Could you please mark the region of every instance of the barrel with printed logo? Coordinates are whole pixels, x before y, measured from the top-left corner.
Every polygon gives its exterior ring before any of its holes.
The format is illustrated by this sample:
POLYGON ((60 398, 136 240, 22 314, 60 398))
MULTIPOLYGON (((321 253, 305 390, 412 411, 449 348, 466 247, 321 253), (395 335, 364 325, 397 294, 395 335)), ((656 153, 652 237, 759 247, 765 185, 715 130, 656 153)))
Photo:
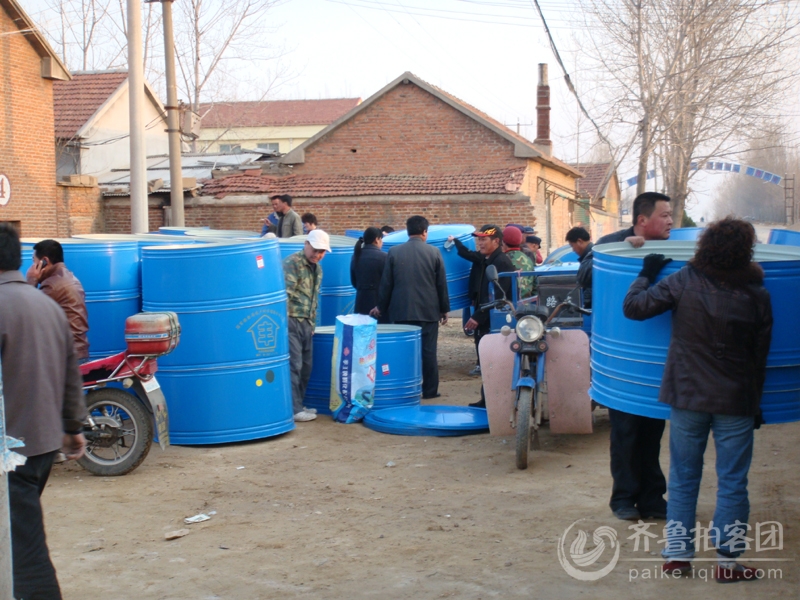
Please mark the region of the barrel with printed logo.
POLYGON ((144 311, 175 311, 178 315, 182 330, 180 345, 172 353, 159 358, 158 378, 168 402, 170 414, 170 439, 174 444, 211 444, 263 438, 287 432, 294 428, 291 392, 285 289, 280 255, 276 240, 230 241, 191 245, 143 247, 142 280, 144 311))

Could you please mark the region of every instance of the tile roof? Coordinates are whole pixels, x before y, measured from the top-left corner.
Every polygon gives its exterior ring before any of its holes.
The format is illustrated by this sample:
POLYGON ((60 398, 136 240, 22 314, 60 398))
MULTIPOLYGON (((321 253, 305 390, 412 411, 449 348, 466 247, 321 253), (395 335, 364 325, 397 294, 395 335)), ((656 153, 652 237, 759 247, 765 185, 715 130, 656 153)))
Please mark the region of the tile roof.
POLYGON ((201 123, 204 128, 255 127, 309 125, 328 125, 343 116, 361 102, 361 98, 343 98, 345 99, 291 100, 247 102, 222 102, 200 105, 199 113, 202 118, 201 123))
POLYGON ((455 175, 390 175, 356 176, 337 175, 331 176, 292 175, 283 177, 240 175, 211 180, 204 182, 202 193, 220 198, 233 194, 290 194, 296 197, 313 198, 378 195, 407 195, 514 194, 520 189, 526 168, 520 167, 483 173, 466 173, 455 175))
POLYGON ((574 163, 570 165, 584 174, 583 178, 578 180, 578 190, 579 194, 587 194, 592 200, 597 200, 606 195, 607 182, 603 189, 600 188, 613 164, 607 162, 602 163, 574 163))
POLYGON ((53 87, 55 126, 55 132, 56 138, 67 139, 72 138, 127 78, 127 71, 107 71, 99 72, 74 73, 71 81, 55 81, 53 87))

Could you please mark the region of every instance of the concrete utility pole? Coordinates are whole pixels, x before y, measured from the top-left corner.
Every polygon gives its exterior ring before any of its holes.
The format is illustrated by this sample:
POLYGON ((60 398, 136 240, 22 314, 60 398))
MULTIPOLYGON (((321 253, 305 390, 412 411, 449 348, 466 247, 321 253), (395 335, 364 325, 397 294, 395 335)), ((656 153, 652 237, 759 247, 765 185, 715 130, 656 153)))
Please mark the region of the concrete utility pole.
POLYGON ((181 157, 181 137, 180 118, 177 93, 172 13, 172 0, 161 0, 162 7, 167 87, 167 116, 169 143, 171 216, 173 225, 179 227, 185 227, 183 184, 181 157))
POLYGON ((128 34, 128 68, 130 127, 130 179, 131 233, 145 233, 149 231, 147 185, 145 131, 143 113, 145 101, 143 63, 141 9, 141 0, 127 0, 128 34))

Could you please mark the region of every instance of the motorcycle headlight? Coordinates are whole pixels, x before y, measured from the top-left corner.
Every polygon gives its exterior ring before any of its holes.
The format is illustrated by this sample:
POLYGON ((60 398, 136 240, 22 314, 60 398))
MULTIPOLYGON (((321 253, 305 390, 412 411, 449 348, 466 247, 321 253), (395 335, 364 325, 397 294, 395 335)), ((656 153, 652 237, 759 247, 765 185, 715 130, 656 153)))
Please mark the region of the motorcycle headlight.
POLYGON ((524 342, 529 343, 534 342, 541 338, 544 335, 545 331, 544 325, 541 320, 533 316, 524 316, 517 322, 516 331, 517 336, 524 342))

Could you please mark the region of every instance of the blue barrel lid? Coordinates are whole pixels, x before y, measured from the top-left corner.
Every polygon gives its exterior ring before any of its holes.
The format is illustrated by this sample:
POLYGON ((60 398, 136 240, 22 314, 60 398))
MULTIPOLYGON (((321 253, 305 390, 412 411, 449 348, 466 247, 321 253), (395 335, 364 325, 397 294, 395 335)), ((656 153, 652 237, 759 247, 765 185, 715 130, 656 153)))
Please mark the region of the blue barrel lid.
POLYGON ((704 229, 704 227, 686 227, 680 228, 672 229, 668 240, 679 241, 696 241, 704 229))
POLYGON ((380 410, 374 410, 364 418, 363 423, 367 428, 377 432, 396 435, 421 436, 434 437, 451 437, 483 433, 489 430, 487 425, 487 428, 466 430, 462 429, 447 429, 425 428, 406 426, 400 426, 396 424, 388 424, 374 419, 374 415, 385 411, 395 409, 384 409, 380 410))
MULTIPOLYGON (((428 231, 428 237, 427 242, 432 244, 438 242, 443 243, 451 235, 457 238, 471 235, 475 230, 474 226, 466 224, 444 224, 440 225, 430 225, 428 231)), ((384 236, 384 245, 388 247, 398 245, 408 241, 407 231, 403 230, 394 232, 384 236)))
POLYGON ((368 416, 372 422, 377 422, 402 428, 407 427, 426 429, 458 430, 469 431, 488 429, 488 417, 485 409, 461 406, 439 405, 422 405, 391 408, 371 412, 368 416))
POLYGON ((769 234, 768 243, 770 244, 781 245, 800 246, 800 231, 787 230, 783 229, 772 229, 769 234))

